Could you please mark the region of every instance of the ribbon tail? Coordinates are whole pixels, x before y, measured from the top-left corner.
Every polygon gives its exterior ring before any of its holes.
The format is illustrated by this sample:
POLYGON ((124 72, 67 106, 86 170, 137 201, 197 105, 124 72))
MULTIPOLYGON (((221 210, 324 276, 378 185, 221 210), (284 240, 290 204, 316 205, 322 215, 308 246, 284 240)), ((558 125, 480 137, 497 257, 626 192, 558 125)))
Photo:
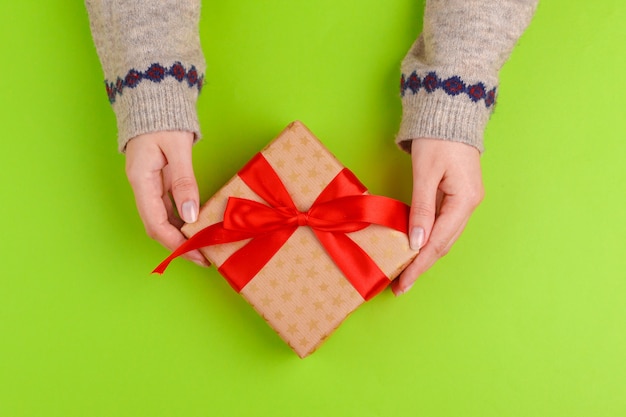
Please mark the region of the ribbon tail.
POLYGON ((372 224, 376 224, 402 232, 406 234, 408 227, 409 207, 400 201, 385 197, 373 195, 352 195, 343 197, 311 207, 308 215, 315 220, 315 224, 311 227, 330 232, 342 232, 346 233, 360 230, 372 224))
POLYGON ((224 276, 235 291, 240 292, 274 256, 295 231, 298 227, 292 227, 287 229, 283 229, 257 236, 236 252, 231 255, 217 270, 224 276))
POLYGON ((337 233, 314 230, 315 234, 337 266, 346 278, 362 297, 366 302, 386 288, 390 281, 378 266, 362 248, 346 235, 342 233, 337 233))
POLYGON ((253 237, 250 233, 246 233, 224 229, 222 221, 207 227, 199 231, 175 250, 151 272, 162 274, 171 262, 176 258, 190 251, 204 247, 219 244, 233 242, 253 237))

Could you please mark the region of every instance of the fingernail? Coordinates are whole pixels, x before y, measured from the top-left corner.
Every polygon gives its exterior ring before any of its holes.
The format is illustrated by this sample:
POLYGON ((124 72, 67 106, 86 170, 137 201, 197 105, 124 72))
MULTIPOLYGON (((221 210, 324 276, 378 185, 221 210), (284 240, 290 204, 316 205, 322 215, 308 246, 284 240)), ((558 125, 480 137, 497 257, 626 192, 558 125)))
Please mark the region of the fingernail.
POLYGON ((415 227, 410 230, 409 240, 410 248, 415 251, 419 251, 424 244, 425 232, 422 227, 415 227))
POLYGON ((195 201, 190 200, 182 203, 182 216, 183 220, 187 223, 193 223, 197 221, 198 211, 195 201))
POLYGON ((411 284, 403 290, 402 290, 395 294, 396 296, 397 297, 402 295, 409 291, 413 286, 415 284, 413 283, 411 284))
POLYGON ((202 267, 207 267, 209 266, 206 262, 199 260, 193 260, 193 262, 202 267))

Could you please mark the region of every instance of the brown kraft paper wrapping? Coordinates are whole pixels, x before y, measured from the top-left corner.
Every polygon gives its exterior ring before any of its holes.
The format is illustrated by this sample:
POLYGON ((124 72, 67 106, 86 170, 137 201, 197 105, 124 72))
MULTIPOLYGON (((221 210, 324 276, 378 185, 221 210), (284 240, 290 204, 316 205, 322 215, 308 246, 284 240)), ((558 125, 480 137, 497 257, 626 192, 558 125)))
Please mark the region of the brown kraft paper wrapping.
MULTIPOLYGON (((300 226, 289 239, 254 278, 239 292, 301 358, 313 352, 364 300, 335 265, 310 228, 300 226)), ((307 211, 320 193, 337 174, 344 168, 301 122, 293 122, 261 152, 281 179, 299 211, 307 211)), ((410 263, 417 253, 409 248, 408 239, 404 233, 378 225, 371 225, 364 229, 347 235, 368 254, 391 281, 410 263)), ((228 197, 237 197, 264 202, 236 175, 201 207, 197 223, 184 225, 182 231, 188 238, 209 225, 222 221, 228 197)), ((218 268, 232 254, 246 244, 249 240, 201 248, 201 253, 218 268)))

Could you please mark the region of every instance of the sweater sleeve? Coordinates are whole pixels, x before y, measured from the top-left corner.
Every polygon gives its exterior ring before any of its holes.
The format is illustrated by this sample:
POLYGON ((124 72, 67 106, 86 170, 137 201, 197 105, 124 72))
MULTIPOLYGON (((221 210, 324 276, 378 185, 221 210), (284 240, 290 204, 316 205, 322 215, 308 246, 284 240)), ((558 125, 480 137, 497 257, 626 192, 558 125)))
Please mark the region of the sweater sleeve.
POLYGON ((484 129, 494 106, 497 93, 499 71, 532 18, 538 0, 427 0, 424 15, 423 31, 411 48, 402 64, 401 89, 403 116, 396 142, 403 150, 410 151, 410 140, 423 137, 435 138, 466 143, 475 147, 482 153, 484 129))
POLYGON ((86 0, 92 34, 104 73, 107 96, 117 117, 119 150, 123 152, 128 141, 139 134, 167 130, 180 130, 193 132, 198 139, 200 132, 196 108, 196 102, 204 80, 205 63, 200 44, 198 27, 200 14, 200 0, 136 0, 132 1, 118 0, 86 0))

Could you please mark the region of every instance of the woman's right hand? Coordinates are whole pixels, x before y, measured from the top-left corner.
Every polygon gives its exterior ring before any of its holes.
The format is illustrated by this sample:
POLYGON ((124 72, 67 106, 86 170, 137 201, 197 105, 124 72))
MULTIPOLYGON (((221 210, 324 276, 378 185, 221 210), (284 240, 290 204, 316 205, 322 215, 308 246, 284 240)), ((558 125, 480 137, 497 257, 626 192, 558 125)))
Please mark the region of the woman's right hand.
MULTIPOLYGON (((199 208, 199 194, 192 164, 192 150, 194 133, 182 131, 161 131, 136 136, 128 142, 126 149, 126 173, 134 193, 138 211, 148 235, 172 251, 187 240, 180 230, 184 222, 193 224, 197 219, 199 208), (176 216, 174 206, 181 217, 176 216)), ((194 250, 182 256, 202 266, 209 266, 208 262, 198 250, 194 250)))

